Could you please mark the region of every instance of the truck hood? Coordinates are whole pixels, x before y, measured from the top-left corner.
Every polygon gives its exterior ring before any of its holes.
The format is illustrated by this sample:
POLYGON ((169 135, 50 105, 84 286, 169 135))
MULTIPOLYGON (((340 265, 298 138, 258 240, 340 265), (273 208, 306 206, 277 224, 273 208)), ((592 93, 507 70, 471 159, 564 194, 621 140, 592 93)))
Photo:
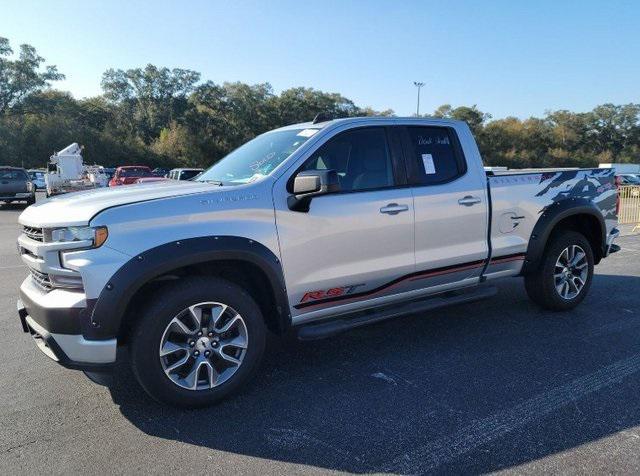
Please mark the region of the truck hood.
POLYGON ((105 209, 138 202, 168 198, 192 194, 227 190, 231 187, 221 187, 210 183, 185 181, 167 181, 136 185, 131 185, 103 188, 55 196, 28 207, 19 217, 19 222, 24 225, 38 227, 75 226, 87 225, 96 214, 105 209))

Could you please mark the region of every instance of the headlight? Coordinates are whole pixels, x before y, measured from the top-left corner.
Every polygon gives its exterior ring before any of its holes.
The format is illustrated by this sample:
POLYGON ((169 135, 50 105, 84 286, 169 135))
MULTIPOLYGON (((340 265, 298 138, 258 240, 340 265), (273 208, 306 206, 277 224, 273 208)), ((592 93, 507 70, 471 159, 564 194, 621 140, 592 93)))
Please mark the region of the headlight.
POLYGON ((102 226, 100 227, 71 227, 55 229, 51 230, 51 241, 56 242, 92 241, 94 247, 96 248, 102 246, 108 237, 108 232, 107 227, 102 226))

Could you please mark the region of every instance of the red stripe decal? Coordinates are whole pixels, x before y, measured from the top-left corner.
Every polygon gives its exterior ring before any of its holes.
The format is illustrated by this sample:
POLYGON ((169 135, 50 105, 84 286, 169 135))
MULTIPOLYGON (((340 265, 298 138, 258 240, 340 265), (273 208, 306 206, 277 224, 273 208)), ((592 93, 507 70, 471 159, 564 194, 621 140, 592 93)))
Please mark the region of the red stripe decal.
POLYGON ((310 302, 300 303, 294 306, 295 309, 300 309, 320 306, 324 304, 337 302, 344 303, 353 301, 372 296, 388 290, 406 281, 413 281, 441 275, 469 270, 484 266, 485 260, 474 262, 451 266, 413 273, 397 279, 379 287, 369 291, 365 291, 351 295, 338 296, 333 298, 328 298, 310 302))

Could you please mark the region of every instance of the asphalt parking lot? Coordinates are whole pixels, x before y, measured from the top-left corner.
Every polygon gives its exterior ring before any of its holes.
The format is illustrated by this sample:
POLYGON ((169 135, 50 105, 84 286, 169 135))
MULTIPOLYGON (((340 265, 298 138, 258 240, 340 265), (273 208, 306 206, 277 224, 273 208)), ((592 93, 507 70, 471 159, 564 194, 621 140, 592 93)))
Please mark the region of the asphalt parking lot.
POLYGON ((186 411, 163 407, 150 400, 132 379, 126 367, 119 368, 110 388, 94 384, 80 372, 67 370, 48 360, 21 330, 15 309, 16 291, 26 272, 16 252, 17 218, 23 205, 0 206, 0 474, 46 472, 55 474, 86 473, 179 472, 269 474, 336 472, 373 473, 472 473, 504 471, 514 473, 640 473, 640 235, 620 238, 621 251, 600 264, 589 296, 575 312, 559 314, 540 311, 527 300, 520 278, 501 281, 496 299, 403 318, 348 332, 330 340, 285 345, 274 339, 262 369, 254 382, 235 398, 206 410, 186 411))

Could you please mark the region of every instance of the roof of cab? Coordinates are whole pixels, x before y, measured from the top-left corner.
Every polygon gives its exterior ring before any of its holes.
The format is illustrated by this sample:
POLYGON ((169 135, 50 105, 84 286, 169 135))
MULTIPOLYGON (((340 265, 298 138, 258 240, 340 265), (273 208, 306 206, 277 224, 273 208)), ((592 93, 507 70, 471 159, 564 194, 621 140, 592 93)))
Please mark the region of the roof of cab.
POLYGON ((378 122, 384 124, 418 123, 423 122, 431 124, 436 123, 440 123, 449 125, 456 124, 463 124, 463 121, 446 118, 428 117, 406 117, 384 116, 360 116, 356 117, 348 117, 335 119, 317 123, 309 122, 299 123, 286 126, 276 129, 277 131, 303 129, 321 129, 342 123, 357 123, 361 122, 365 123, 378 122))

